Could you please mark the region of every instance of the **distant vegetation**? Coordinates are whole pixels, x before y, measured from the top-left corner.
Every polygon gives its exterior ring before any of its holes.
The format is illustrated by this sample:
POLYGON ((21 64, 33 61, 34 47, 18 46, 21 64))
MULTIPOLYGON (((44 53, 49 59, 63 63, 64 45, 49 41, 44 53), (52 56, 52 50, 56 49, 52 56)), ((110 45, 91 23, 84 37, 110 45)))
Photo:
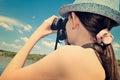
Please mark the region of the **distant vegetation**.
MULTIPOLYGON (((0 51, 0 56, 10 57, 14 57, 16 54, 16 52, 9 51, 1 50, 0 51)), ((34 54, 29 54, 28 58, 26 59, 31 60, 37 61, 47 55, 34 54)), ((120 67, 120 60, 118 60, 118 64, 120 67)))
POLYGON ((118 60, 118 64, 120 67, 120 60, 118 60))
MULTIPOLYGON (((1 50, 0 51, 0 56, 11 57, 11 58, 15 56, 16 54, 16 52, 9 51, 1 50)), ((37 61, 47 55, 34 54, 29 54, 28 58, 26 59, 31 60, 37 61)))

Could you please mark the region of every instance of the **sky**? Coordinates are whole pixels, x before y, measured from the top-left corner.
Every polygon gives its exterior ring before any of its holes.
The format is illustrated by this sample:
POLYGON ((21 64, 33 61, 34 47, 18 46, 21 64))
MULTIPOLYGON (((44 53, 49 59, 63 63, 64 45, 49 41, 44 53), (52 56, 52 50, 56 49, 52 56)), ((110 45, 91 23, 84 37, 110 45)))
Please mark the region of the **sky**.
MULTIPOLYGON (((53 15, 60 17, 59 12, 60 7, 61 7, 66 4, 73 2, 75 0, 0 0, 0 49, 11 51, 13 51, 18 52, 27 41, 28 40, 30 36, 43 21, 49 17, 53 15)), ((31 52, 31 54, 48 54, 52 51, 54 50, 56 35, 57 34, 52 34, 54 35, 50 35, 40 40, 34 47, 31 52)), ((112 44, 114 48, 117 58, 120 58, 120 27, 116 27, 111 31, 114 36, 114 40, 112 44)))

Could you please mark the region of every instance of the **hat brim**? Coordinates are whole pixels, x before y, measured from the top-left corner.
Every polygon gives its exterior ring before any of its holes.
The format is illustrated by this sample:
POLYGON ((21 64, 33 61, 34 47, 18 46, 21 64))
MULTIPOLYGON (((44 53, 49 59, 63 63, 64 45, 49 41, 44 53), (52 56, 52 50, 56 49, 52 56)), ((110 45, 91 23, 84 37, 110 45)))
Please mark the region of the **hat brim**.
POLYGON ((101 15, 109 18, 113 20, 119 24, 120 26, 120 12, 111 8, 107 6, 102 5, 94 3, 82 3, 80 4, 69 4, 65 6, 64 6, 61 8, 60 8, 59 12, 62 17, 67 17, 69 12, 76 11, 83 12, 87 12, 101 15))

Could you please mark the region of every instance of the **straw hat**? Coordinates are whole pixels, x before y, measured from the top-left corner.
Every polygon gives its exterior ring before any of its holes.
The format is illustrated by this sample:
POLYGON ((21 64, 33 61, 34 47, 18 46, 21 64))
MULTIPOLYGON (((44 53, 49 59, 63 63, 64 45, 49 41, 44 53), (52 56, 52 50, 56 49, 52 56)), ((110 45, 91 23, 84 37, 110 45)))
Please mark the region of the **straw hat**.
POLYGON ((119 9, 120 5, 120 0, 76 0, 71 4, 66 5, 59 9, 61 10, 59 11, 61 16, 64 17, 65 17, 68 15, 66 14, 72 11, 86 12, 93 13, 108 17, 109 18, 115 21, 119 24, 120 24, 120 13, 119 9))

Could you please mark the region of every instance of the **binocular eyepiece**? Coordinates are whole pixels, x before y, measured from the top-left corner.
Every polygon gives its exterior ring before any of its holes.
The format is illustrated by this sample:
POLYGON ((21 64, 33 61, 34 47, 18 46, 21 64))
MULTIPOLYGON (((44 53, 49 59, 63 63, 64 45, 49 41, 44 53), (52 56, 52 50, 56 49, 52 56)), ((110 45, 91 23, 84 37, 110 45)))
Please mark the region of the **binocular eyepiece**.
POLYGON ((66 31, 65 27, 66 25, 67 19, 62 20, 64 19, 60 18, 57 18, 59 19, 55 19, 52 24, 51 29, 54 30, 58 30, 57 36, 59 40, 65 40, 66 39, 66 35, 65 31, 66 31))

